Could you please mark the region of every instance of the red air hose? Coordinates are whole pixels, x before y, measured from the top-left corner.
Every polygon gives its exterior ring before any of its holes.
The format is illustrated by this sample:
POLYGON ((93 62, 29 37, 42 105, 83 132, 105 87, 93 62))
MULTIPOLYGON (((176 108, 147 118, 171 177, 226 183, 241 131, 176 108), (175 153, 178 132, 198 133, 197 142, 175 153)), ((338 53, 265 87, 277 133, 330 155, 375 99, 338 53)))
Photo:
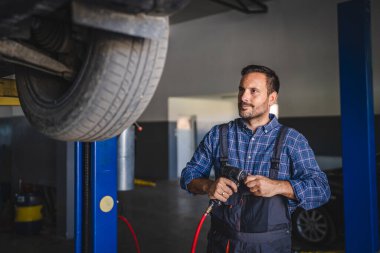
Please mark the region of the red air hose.
POLYGON ((124 222, 128 227, 133 237, 135 244, 135 248, 136 246, 137 253, 141 253, 140 248, 137 237, 134 231, 132 226, 126 218, 120 215, 117 217, 124 222))
POLYGON ((216 202, 212 201, 210 205, 208 207, 206 211, 203 215, 197 227, 196 232, 194 236, 193 242, 192 244, 191 253, 195 253, 196 248, 198 240, 199 235, 203 224, 207 216, 211 211, 213 207, 216 202))
POLYGON ((196 247, 198 240, 199 234, 201 230, 201 228, 208 214, 206 212, 202 217, 198 225, 196 232, 194 236, 191 252, 191 253, 195 253, 196 247))

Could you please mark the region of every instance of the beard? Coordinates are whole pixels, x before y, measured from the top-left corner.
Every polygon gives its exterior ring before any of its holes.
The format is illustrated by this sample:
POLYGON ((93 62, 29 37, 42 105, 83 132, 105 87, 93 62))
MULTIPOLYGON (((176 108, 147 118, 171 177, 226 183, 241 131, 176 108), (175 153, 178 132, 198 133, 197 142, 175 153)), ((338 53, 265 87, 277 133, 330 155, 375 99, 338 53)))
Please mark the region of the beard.
POLYGON ((241 103, 238 103, 239 116, 243 119, 245 120, 249 120, 262 117, 265 113, 265 110, 261 111, 256 108, 252 105, 247 103, 239 102, 241 103), (243 107, 244 105, 244 109, 243 107))

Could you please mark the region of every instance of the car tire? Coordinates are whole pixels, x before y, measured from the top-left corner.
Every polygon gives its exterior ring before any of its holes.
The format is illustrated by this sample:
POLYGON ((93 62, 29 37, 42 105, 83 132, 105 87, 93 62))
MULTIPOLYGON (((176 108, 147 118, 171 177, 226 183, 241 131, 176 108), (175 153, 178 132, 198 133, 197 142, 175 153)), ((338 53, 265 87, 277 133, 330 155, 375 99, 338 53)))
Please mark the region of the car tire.
POLYGON ((81 63, 80 70, 72 81, 25 67, 16 67, 16 79, 18 92, 22 108, 26 117, 33 126, 42 133, 55 139, 66 141, 83 141, 87 142, 107 139, 117 135, 137 120, 149 103, 155 91, 162 73, 167 52, 168 34, 169 24, 167 30, 160 40, 153 40, 97 31, 93 31, 81 63))
POLYGON ((296 210, 292 217, 293 223, 293 232, 295 237, 307 243, 314 244, 323 244, 328 245, 335 241, 336 237, 336 230, 335 225, 331 217, 323 207, 319 208, 310 210, 305 210, 300 208, 296 210))

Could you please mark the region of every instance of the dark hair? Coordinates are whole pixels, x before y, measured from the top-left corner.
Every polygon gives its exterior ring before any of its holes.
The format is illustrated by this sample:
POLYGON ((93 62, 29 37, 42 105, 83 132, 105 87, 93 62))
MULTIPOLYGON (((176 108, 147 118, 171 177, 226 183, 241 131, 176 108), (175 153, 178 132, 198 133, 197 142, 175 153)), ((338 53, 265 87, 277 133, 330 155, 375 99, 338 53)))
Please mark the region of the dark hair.
POLYGON ((256 72, 265 74, 265 75, 267 78, 267 84, 268 94, 272 93, 273 91, 277 91, 275 92, 279 93, 280 84, 279 79, 276 73, 271 69, 267 67, 258 65, 248 65, 242 69, 241 74, 242 76, 247 75, 247 74, 256 72))

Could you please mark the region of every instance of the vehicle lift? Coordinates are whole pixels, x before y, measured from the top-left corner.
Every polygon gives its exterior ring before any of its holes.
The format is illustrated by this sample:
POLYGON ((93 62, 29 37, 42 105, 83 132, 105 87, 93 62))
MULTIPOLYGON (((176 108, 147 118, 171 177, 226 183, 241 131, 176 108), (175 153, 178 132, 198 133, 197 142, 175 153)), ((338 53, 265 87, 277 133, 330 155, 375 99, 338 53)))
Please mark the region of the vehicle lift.
POLYGON ((117 253, 117 137, 103 141, 99 141, 90 143, 75 142, 75 165, 76 169, 75 182, 75 253, 117 253))

